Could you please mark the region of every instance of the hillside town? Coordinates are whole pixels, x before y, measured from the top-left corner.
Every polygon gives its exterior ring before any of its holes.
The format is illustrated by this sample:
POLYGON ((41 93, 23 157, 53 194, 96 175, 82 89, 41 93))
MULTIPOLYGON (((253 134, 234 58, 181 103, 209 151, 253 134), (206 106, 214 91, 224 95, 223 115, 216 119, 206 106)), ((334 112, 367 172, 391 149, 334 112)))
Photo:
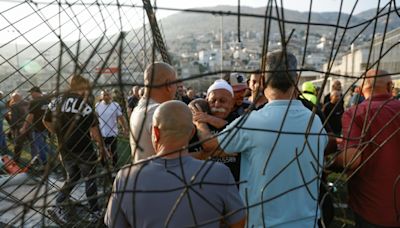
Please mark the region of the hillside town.
POLYGON ((397 5, 391 1, 384 8, 370 9, 354 15, 340 12, 312 12, 312 0, 309 13, 277 7, 271 2, 265 7, 241 7, 216 6, 212 8, 188 9, 157 21, 155 11, 161 10, 148 0, 140 0, 139 4, 114 2, 58 2, 46 4, 42 2, 6 0, 11 7, 0 13, 6 25, 0 32, 12 37, 0 44, 0 181, 0 227, 204 227, 215 228, 274 227, 367 228, 400 227, 400 73, 400 13, 391 9, 397 5), (20 5, 32 13, 16 19, 13 14, 21 13, 20 5), (27 21, 33 26, 17 26, 27 21), (38 39, 28 35, 33 30, 38 39))

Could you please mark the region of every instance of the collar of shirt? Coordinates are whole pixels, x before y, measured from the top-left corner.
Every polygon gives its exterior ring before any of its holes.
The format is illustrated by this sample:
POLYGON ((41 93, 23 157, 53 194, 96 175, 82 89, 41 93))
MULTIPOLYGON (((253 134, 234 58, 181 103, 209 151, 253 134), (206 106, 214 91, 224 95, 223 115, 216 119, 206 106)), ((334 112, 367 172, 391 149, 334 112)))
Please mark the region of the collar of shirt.
POLYGON ((170 159, 166 158, 159 157, 157 158, 153 158, 151 162, 152 162, 155 164, 166 167, 166 168, 170 167, 174 167, 179 166, 184 163, 190 160, 191 160, 192 157, 188 155, 184 156, 182 156, 175 158, 170 159))
POLYGON ((270 101, 265 105, 268 106, 288 106, 290 104, 291 108, 293 106, 303 106, 301 102, 301 101, 295 99, 293 100, 274 100, 270 101))
POLYGON ((366 101, 368 102, 369 100, 376 101, 382 101, 387 100, 392 98, 391 94, 387 93, 385 94, 378 94, 371 97, 365 100, 366 101))

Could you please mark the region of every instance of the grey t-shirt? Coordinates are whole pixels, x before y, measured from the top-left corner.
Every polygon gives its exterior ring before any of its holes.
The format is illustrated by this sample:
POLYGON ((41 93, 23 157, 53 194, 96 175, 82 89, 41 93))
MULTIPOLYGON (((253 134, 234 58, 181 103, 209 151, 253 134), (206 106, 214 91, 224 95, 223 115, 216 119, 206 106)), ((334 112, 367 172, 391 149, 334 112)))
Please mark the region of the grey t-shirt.
POLYGON ((139 165, 128 165, 120 170, 115 180, 112 194, 109 201, 104 221, 108 227, 195 227, 199 226, 210 228, 219 226, 222 219, 228 224, 233 224, 244 218, 244 206, 232 175, 227 167, 221 164, 197 160, 189 156, 172 159, 156 158, 139 165))

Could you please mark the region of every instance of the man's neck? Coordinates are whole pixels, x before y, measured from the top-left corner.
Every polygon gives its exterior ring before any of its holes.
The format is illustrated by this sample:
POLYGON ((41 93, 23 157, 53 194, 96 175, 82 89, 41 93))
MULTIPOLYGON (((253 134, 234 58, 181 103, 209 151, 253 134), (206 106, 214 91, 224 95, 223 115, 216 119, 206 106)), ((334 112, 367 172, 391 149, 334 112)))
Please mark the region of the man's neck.
POLYGON ((170 99, 166 99, 165 96, 164 96, 157 94, 152 94, 148 96, 145 96, 146 99, 150 99, 156 102, 157 103, 161 104, 162 103, 169 100, 170 99))
POLYGON ((367 99, 368 99, 375 96, 384 95, 390 95, 390 94, 387 90, 383 89, 375 89, 372 94, 372 91, 364 92, 364 98, 367 99))
POLYGON ((157 156, 159 156, 166 159, 174 159, 183 156, 189 155, 188 150, 186 149, 182 149, 182 146, 181 148, 177 148, 171 149, 172 148, 167 149, 165 148, 161 150, 157 151, 157 156))
POLYGON ((292 89, 289 89, 285 92, 283 92, 277 89, 266 89, 265 92, 265 97, 269 100, 267 101, 282 100, 287 100, 296 99, 295 92, 294 94, 292 89))

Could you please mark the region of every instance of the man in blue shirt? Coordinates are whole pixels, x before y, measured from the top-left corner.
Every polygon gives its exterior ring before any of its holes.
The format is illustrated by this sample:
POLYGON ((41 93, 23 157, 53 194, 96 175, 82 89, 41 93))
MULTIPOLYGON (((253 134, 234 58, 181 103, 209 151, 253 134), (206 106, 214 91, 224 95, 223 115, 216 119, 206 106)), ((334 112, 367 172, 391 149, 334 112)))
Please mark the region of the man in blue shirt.
MULTIPOLYGON (((217 154, 241 153, 241 160, 240 193, 248 209, 247 218, 247 227, 315 227, 319 218, 318 199, 318 192, 323 165, 323 157, 328 138, 319 118, 306 108, 300 101, 296 100, 295 84, 297 61, 294 55, 280 51, 275 51, 267 54, 264 84, 264 94, 270 102, 261 109, 242 116, 234 121, 216 138, 210 139, 207 143, 208 148, 214 148, 217 154)), ((210 136, 206 124, 196 123, 202 140, 210 136)))

